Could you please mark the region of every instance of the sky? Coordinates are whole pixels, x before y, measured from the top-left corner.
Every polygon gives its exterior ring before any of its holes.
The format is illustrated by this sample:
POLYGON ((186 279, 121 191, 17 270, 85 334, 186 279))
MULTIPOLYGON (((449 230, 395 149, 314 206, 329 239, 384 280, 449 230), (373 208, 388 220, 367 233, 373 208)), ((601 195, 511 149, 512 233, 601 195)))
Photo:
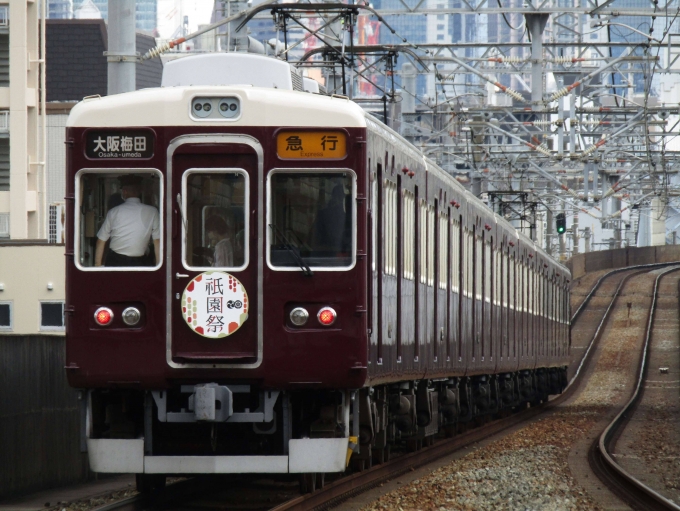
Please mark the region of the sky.
POLYGON ((184 15, 188 17, 188 29, 189 33, 196 31, 199 25, 209 24, 214 4, 214 0, 158 0, 157 6, 158 12, 157 20, 159 36, 165 39, 173 37, 176 30, 181 26, 184 15))

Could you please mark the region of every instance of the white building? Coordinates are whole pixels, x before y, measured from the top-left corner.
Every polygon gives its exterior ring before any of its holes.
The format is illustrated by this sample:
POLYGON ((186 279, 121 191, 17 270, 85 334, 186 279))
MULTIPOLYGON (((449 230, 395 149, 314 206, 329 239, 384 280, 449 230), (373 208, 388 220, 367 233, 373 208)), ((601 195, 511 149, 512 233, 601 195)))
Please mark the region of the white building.
MULTIPOLYGON (((46 162, 46 125, 44 83, 40 77, 45 75, 44 45, 41 49, 40 40, 44 41, 44 25, 41 21, 41 3, 32 1, 0 0, 0 334, 63 333, 64 273, 64 245, 48 244, 49 216, 46 162)), ((57 241, 57 229, 53 228, 53 241, 57 241)), ((54 222, 60 215, 53 207, 54 222)))

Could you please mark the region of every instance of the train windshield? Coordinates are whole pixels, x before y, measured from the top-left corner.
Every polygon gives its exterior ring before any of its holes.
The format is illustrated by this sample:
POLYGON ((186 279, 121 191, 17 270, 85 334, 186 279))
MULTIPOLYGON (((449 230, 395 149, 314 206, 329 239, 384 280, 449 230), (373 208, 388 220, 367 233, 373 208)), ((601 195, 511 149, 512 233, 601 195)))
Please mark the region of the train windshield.
POLYGON ((269 260, 273 267, 297 269, 307 266, 313 268, 350 268, 354 262, 354 185, 353 172, 344 172, 277 171, 270 176, 270 202, 268 228, 269 260))
POLYGON ((155 269, 160 267, 160 259, 162 227, 161 217, 162 191, 160 172, 152 170, 121 169, 116 171, 84 170, 79 172, 76 187, 76 211, 80 213, 76 218, 76 265, 83 270, 100 266, 102 270, 123 269, 155 269))
POLYGON ((186 266, 194 269, 209 268, 243 269, 247 262, 247 201, 248 195, 246 173, 240 169, 192 169, 184 174, 184 200, 185 222, 184 258, 186 266))

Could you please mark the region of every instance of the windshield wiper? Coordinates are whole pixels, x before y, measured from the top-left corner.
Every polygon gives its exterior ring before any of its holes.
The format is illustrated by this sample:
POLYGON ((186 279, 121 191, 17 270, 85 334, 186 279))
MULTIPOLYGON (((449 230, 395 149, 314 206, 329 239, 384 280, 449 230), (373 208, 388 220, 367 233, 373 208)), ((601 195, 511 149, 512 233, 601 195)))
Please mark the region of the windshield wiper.
POLYGON ((273 224, 269 224, 269 226, 275 234, 279 236, 283 241, 283 245, 292 255, 294 259, 297 263, 305 276, 313 276, 313 273, 309 266, 306 264, 298 252, 296 252, 294 247, 287 237, 273 224))

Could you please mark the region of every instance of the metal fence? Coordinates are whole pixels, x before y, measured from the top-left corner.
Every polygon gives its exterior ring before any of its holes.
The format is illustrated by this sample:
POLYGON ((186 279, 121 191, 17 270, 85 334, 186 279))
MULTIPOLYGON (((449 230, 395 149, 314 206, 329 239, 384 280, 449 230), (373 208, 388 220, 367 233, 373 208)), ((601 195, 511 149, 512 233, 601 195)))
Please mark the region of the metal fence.
POLYGON ((88 475, 87 455, 80 452, 79 439, 79 410, 76 391, 68 386, 64 370, 65 360, 65 340, 63 336, 32 335, 28 336, 0 335, 0 499, 8 496, 85 480, 88 475))

